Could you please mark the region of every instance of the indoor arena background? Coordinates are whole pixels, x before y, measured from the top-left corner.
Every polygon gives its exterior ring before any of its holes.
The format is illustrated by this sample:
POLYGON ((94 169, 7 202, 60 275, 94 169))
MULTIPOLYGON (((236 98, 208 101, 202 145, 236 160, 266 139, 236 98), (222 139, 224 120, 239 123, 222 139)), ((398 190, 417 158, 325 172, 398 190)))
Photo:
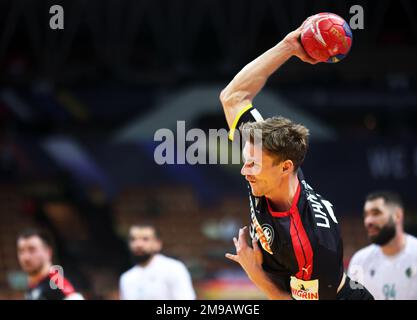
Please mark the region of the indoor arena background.
POLYGON ((25 227, 38 226, 48 229, 53 235, 56 246, 54 262, 60 265, 87 299, 118 299, 118 276, 131 266, 125 238, 128 225, 143 220, 154 222, 160 229, 164 245, 163 252, 184 261, 191 273, 198 298, 215 299, 264 298, 249 281, 239 266, 224 258, 224 253, 233 250, 232 238, 240 227, 249 223, 249 211, 245 186, 238 165, 156 165, 154 158, 154 132, 162 127, 175 130, 178 120, 184 120, 187 128, 226 128, 226 123, 218 97, 221 90, 244 65, 275 44, 311 14, 326 11, 334 12, 349 20, 351 5, 363 5, 365 17, 364 30, 353 30, 353 46, 347 58, 338 64, 309 65, 293 58, 271 79, 254 104, 267 115, 280 114, 307 125, 311 131, 311 145, 303 170, 310 184, 332 202, 342 228, 346 265, 355 251, 368 243, 362 223, 362 205, 367 192, 377 189, 393 189, 402 195, 405 201, 406 231, 417 235, 417 89, 417 7, 414 1, 337 1, 220 0, 200 1, 185 0, 91 1, 0 1, 0 299, 21 299, 26 286, 25 277, 20 270, 16 256, 16 234, 25 227), (57 31, 49 28, 49 6, 60 3, 65 9, 65 29, 57 31))

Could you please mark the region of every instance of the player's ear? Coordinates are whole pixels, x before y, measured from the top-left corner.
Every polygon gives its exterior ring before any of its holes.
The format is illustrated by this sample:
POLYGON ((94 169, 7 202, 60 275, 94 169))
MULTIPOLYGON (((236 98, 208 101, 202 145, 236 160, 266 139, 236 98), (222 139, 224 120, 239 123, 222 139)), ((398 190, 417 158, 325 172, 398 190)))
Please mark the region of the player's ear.
POLYGON ((159 239, 157 239, 156 244, 156 251, 159 252, 162 250, 162 241, 159 239))
POLYGON ((284 162, 283 160, 282 167, 282 172, 285 173, 289 173, 293 172, 294 166, 293 162, 291 161, 293 160, 285 160, 284 162))
POLYGON ((395 221, 402 224, 403 222, 404 216, 403 209, 399 207, 396 207, 394 213, 395 221))
POLYGON ((47 249, 47 254, 48 258, 52 261, 53 256, 53 252, 52 248, 48 246, 47 249))

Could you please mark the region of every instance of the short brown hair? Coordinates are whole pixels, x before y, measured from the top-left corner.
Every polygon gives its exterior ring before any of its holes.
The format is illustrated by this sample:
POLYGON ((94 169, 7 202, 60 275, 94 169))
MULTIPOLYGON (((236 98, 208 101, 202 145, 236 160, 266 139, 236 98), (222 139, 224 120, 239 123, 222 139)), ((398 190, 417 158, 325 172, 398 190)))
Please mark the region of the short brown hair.
POLYGON ((262 138, 262 148, 271 154, 277 156, 280 161, 290 160, 293 162, 295 170, 297 170, 304 160, 308 147, 308 142, 309 130, 301 124, 297 124, 286 118, 280 116, 270 118, 256 122, 249 122, 242 124, 240 128, 241 132, 248 130, 248 132, 250 139, 254 139, 255 130, 261 130, 262 138))

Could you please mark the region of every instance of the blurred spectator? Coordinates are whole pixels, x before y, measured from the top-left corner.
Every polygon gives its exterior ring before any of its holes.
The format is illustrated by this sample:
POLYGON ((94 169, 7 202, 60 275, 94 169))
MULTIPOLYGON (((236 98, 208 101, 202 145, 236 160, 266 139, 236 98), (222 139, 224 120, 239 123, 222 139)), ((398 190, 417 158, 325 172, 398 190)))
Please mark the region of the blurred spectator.
POLYGON ((129 246, 135 266, 123 274, 120 279, 120 299, 125 300, 195 300, 195 294, 189 272, 183 263, 177 260, 170 258, 159 253, 162 247, 162 243, 155 227, 147 224, 131 226, 129 233, 129 246))

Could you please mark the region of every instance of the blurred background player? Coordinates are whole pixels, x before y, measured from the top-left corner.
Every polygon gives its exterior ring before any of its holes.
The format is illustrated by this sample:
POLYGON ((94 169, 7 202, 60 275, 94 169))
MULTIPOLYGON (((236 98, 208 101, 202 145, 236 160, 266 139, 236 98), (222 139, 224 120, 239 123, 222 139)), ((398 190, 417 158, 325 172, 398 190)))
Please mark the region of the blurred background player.
POLYGON ((390 191, 380 191, 371 193, 367 196, 364 206, 364 225, 367 231, 368 236, 372 244, 358 251, 351 259, 348 272, 351 277, 364 285, 374 295, 375 299, 384 300, 390 299, 413 300, 417 299, 417 238, 404 232, 403 224, 404 222, 404 207, 401 199, 399 195, 390 191))
POLYGON ((22 269, 28 276, 28 289, 25 295, 25 299, 30 300, 83 300, 83 296, 79 293, 77 293, 71 283, 62 275, 56 272, 52 265, 52 260, 53 252, 51 239, 47 233, 43 231, 35 229, 27 229, 20 233, 17 239, 17 254, 20 265, 22 269))
POLYGON ((184 264, 179 261, 161 254, 162 242, 155 227, 149 224, 131 225, 129 232, 129 246, 135 266, 120 276, 120 299, 125 300, 195 300, 195 295, 190 275, 184 264))

